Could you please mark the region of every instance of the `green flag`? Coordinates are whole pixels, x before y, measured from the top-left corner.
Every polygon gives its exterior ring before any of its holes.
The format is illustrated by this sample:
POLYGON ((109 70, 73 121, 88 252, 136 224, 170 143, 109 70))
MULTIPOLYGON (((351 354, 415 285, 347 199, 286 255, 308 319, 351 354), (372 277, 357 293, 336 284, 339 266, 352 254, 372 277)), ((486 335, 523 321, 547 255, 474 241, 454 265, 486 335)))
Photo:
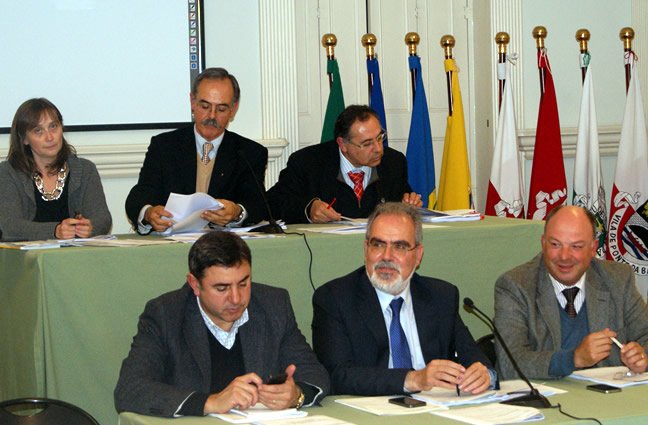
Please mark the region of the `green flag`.
POLYGON ((322 129, 321 139, 321 143, 333 140, 334 136, 334 128, 335 122, 338 116, 345 109, 342 86, 340 78, 338 65, 336 59, 327 60, 327 72, 332 78, 332 82, 322 129))

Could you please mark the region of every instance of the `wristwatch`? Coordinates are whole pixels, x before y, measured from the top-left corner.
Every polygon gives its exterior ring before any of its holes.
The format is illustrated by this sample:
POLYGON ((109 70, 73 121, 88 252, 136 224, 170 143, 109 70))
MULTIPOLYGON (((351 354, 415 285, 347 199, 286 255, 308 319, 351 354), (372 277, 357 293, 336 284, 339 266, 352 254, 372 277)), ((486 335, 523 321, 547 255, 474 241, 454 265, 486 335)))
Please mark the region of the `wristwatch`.
POLYGON ((295 406, 293 407, 296 409, 298 409, 302 407, 305 401, 305 396, 304 392, 303 392, 300 387, 300 394, 297 400, 297 402, 295 406))

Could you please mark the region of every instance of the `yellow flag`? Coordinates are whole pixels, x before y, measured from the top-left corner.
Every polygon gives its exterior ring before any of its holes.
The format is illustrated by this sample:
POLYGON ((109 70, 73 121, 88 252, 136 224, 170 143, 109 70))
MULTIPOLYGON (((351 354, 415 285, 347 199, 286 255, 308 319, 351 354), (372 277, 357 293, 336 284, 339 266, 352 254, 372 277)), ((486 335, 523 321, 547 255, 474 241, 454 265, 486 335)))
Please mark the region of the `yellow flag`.
POLYGON ((454 59, 445 59, 444 64, 446 72, 452 71, 452 114, 448 116, 446 129, 442 164, 436 209, 441 210, 467 209, 472 208, 471 191, 471 183, 467 151, 463 108, 458 76, 458 69, 454 59))

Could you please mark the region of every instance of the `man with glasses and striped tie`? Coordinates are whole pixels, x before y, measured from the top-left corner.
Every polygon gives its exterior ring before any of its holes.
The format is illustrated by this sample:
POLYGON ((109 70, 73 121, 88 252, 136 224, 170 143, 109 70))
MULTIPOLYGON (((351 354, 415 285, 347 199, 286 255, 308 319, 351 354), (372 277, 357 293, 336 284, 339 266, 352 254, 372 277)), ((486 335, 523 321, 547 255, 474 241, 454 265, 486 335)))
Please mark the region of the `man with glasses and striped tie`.
POLYGON ((416 209, 404 203, 385 203, 379 205, 369 218, 364 248, 365 266, 318 288, 313 297, 314 316, 312 326, 314 349, 320 361, 330 371, 332 394, 383 395, 414 392, 439 387, 477 394, 494 387, 497 377, 492 365, 479 348, 459 315, 459 291, 454 285, 438 279, 420 276, 415 271, 423 258, 422 225, 416 209))
POLYGON ((407 163, 404 154, 383 145, 387 136, 375 111, 366 105, 350 105, 337 117, 334 130, 335 140, 303 148, 291 155, 285 168, 280 174, 278 182, 267 192, 274 218, 280 217, 287 223, 323 223, 339 220, 343 217, 356 218, 366 218, 380 202, 401 201, 418 207, 422 206, 421 196, 413 192, 408 182, 407 163))
POLYGON ((224 204, 222 209, 204 211, 200 217, 219 226, 236 226, 258 223, 267 213, 260 190, 263 186, 268 154, 267 148, 253 141, 228 130, 228 125, 234 118, 239 107, 240 87, 235 77, 223 68, 207 68, 196 77, 192 84, 190 96, 193 125, 157 135, 152 138, 136 185, 131 190, 126 201, 126 213, 135 230, 142 235, 152 231, 163 232, 173 224, 171 213, 164 208, 170 193, 187 194, 204 191, 224 204))

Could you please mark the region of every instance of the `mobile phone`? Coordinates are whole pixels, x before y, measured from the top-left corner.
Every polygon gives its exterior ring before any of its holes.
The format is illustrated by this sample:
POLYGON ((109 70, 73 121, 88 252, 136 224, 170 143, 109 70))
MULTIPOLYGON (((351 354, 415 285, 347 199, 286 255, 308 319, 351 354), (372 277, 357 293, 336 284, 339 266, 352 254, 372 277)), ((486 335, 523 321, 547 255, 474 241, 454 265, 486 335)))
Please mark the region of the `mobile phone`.
POLYGON ((596 384, 592 385, 588 385, 586 388, 589 390, 605 393, 621 392, 621 388, 605 384, 596 384))
POLYGON ((282 373, 274 375, 270 375, 265 383, 268 385, 276 385, 285 383, 287 377, 286 373, 282 373))
POLYGON ((408 408, 413 408, 426 406, 426 402, 415 399, 407 396, 399 397, 389 399, 388 401, 393 404, 408 408))

